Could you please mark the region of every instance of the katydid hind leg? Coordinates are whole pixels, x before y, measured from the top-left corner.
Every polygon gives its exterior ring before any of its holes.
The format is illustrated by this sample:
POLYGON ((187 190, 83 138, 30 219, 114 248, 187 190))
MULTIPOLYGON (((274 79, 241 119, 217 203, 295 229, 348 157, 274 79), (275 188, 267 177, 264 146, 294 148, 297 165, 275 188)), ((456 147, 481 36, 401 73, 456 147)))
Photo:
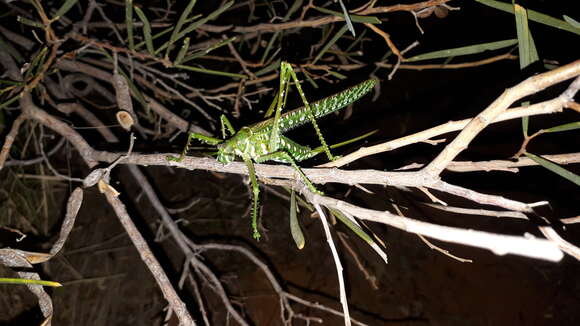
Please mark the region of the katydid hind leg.
POLYGON ((282 150, 280 150, 273 153, 261 156, 254 159, 257 163, 260 163, 272 160, 282 162, 289 163, 298 173, 303 180, 307 187, 313 192, 322 195, 323 193, 317 189, 300 168, 290 154, 282 150))
POLYGON ((295 84, 297 90, 303 102, 306 109, 306 113, 313 126, 325 152, 329 160, 332 161, 335 159, 331 153, 329 147, 324 139, 319 127, 314 116, 312 109, 301 87, 297 76, 292 69, 289 72, 290 75, 295 84))

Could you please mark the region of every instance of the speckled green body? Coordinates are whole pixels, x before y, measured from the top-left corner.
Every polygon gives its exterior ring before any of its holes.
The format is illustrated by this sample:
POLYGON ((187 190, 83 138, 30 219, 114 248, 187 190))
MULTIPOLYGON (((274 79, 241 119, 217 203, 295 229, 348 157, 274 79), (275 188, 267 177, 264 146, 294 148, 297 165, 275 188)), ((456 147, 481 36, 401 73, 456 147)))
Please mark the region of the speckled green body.
MULTIPOLYGON (((274 125, 274 117, 241 129, 232 137, 218 145, 218 160, 223 163, 226 164, 234 160, 236 156, 242 157, 246 155, 256 161, 259 158, 277 151, 283 150, 289 153, 295 161, 302 161, 321 153, 312 151, 309 147, 298 144, 284 136, 280 136, 276 148, 272 148, 270 141, 272 129, 274 125)), ((371 90, 374 86, 376 81, 372 79, 368 80, 339 93, 310 104, 310 108, 315 119, 322 117, 339 110, 355 102, 371 90)), ((302 107, 288 112, 281 115, 278 121, 280 134, 286 132, 309 122, 306 107, 302 107)), ((275 157, 270 160, 287 163, 291 163, 281 158, 275 157)))
POLYGON ((271 107, 276 109, 274 117, 243 128, 236 132, 225 116, 221 116, 222 133, 223 139, 228 132, 232 137, 224 140, 194 133, 190 134, 185 149, 178 158, 169 156, 168 160, 181 161, 187 152, 192 139, 197 139, 206 143, 217 146, 217 160, 225 165, 233 161, 238 157, 242 158, 247 165, 253 193, 252 224, 253 236, 256 240, 260 238, 257 221, 259 188, 254 166, 252 162, 262 163, 268 161, 276 161, 290 164, 298 173, 308 188, 312 191, 321 194, 314 186, 296 163, 312 157, 324 151, 330 160, 334 159, 327 145, 317 124, 316 119, 337 111, 351 104, 369 92, 374 86, 376 81, 371 79, 319 101, 309 104, 301 88, 299 81, 290 64, 282 61, 280 69, 280 89, 271 107), (307 123, 312 124, 322 145, 314 150, 307 146, 302 146, 282 135, 283 133, 307 123), (292 80, 305 106, 282 114, 291 80, 292 80))

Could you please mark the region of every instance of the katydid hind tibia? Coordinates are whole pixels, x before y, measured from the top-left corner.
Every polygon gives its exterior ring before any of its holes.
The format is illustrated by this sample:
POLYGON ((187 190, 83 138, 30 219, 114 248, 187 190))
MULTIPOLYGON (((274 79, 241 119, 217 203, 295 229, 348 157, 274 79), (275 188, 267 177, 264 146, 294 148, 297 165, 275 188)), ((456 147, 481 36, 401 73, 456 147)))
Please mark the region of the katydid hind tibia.
POLYGON ((376 83, 375 79, 370 79, 336 94, 330 96, 311 104, 307 100, 301 88, 297 77, 289 63, 281 62, 280 88, 273 104, 276 110, 274 117, 242 128, 236 132, 227 118, 222 114, 221 119, 222 139, 215 138, 190 132, 185 148, 179 157, 168 157, 169 160, 180 161, 184 157, 188 150, 190 142, 195 139, 208 144, 217 146, 217 160, 226 165, 239 156, 247 165, 253 193, 252 226, 254 238, 258 240, 260 236, 257 225, 259 188, 253 162, 260 163, 268 161, 274 161, 290 164, 298 173, 305 184, 311 191, 321 194, 307 177, 296 163, 313 157, 324 151, 330 160, 335 159, 330 153, 329 147, 326 143, 316 123, 316 119, 337 111, 351 104, 362 97, 372 89, 376 83), (322 145, 316 149, 300 145, 281 134, 302 125, 311 122, 322 145), (305 106, 282 114, 291 81, 293 82, 305 106), (226 134, 231 135, 228 139, 226 134))

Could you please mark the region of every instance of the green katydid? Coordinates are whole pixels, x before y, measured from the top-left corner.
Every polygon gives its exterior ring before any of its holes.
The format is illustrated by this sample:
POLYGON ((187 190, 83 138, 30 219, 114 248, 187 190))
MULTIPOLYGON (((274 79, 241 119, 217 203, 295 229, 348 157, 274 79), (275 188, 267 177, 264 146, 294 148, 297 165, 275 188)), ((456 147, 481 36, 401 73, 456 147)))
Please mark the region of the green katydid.
POLYGON ((274 117, 240 129, 237 133, 227 118, 222 114, 221 119, 221 129, 223 140, 195 133, 190 133, 184 150, 179 157, 168 157, 169 160, 179 161, 183 159, 188 150, 190 142, 195 139, 208 144, 217 146, 217 160, 225 165, 232 162, 236 156, 241 157, 246 164, 248 169, 253 193, 252 221, 253 237, 259 241, 260 235, 257 224, 259 188, 253 162, 260 163, 268 161, 275 161, 290 164, 298 173, 307 187, 312 191, 321 194, 307 177, 296 163, 313 157, 324 151, 330 160, 334 159, 320 131, 315 119, 329 114, 347 106, 359 99, 371 90, 376 83, 375 79, 370 79, 336 94, 310 104, 307 100, 292 66, 286 62, 281 62, 280 89, 270 108, 276 108, 274 117), (296 143, 281 134, 308 122, 312 123, 321 142, 322 146, 314 149, 296 143), (282 114, 282 110, 286 102, 286 97, 292 80, 305 106, 282 114), (225 140, 229 132, 230 138, 225 140))

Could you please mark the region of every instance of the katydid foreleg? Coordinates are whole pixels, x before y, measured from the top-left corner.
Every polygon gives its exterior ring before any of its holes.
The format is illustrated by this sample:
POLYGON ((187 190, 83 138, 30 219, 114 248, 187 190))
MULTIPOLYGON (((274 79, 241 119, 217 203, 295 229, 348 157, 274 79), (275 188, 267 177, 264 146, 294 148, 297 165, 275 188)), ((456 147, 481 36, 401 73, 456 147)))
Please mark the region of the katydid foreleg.
POLYGON ((243 159, 247 166, 253 195, 252 220, 251 224, 253 231, 253 239, 259 240, 261 236, 258 230, 258 221, 257 223, 258 215, 258 207, 259 193, 260 191, 255 172, 255 169, 252 160, 249 156, 243 156, 243 159))

